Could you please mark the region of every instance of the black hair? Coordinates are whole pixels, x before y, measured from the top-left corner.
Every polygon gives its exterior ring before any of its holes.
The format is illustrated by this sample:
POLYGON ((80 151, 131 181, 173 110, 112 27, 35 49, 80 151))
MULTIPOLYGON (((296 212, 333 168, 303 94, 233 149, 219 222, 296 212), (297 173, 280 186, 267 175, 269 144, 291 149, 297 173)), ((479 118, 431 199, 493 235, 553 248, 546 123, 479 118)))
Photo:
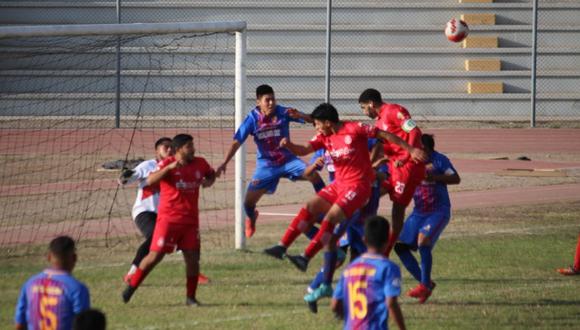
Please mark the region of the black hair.
POLYGON ((372 248, 379 249, 383 247, 388 241, 389 235, 389 223, 384 217, 380 216, 371 216, 365 220, 364 237, 365 237, 367 246, 372 248))
POLYGON ((339 117, 338 113, 336 109, 332 104, 328 103, 322 103, 315 108, 311 114, 311 118, 314 120, 318 120, 323 121, 327 120, 332 122, 334 123, 338 123, 339 121, 339 117))
POLYGON ((103 312, 97 309, 88 309, 76 315, 74 320, 72 330, 106 330, 106 318, 103 312))
POLYGON ((176 149, 176 151, 180 148, 188 143, 188 142, 193 141, 193 137, 191 135, 187 134, 177 134, 172 140, 172 145, 175 151, 176 149))
POLYGON ((68 236, 60 236, 55 238, 50 242, 49 247, 49 252, 58 258, 61 259, 65 258, 74 253, 76 249, 74 240, 68 236))
POLYGON ((272 87, 268 85, 264 84, 265 85, 261 85, 256 88, 256 99, 260 99, 263 95, 272 94, 273 96, 274 92, 274 91, 272 87))
POLYGON ((372 101, 376 105, 380 105, 382 102, 382 97, 379 91, 375 89, 370 88, 365 90, 360 94, 359 98, 358 103, 368 103, 372 101))
POLYGON ((434 150, 435 146, 434 135, 430 134, 422 134, 421 140, 423 145, 428 149, 432 151, 434 150))
POLYGON ((162 144, 166 142, 172 143, 172 140, 170 138, 166 137, 162 137, 156 141, 155 144, 155 150, 162 144))

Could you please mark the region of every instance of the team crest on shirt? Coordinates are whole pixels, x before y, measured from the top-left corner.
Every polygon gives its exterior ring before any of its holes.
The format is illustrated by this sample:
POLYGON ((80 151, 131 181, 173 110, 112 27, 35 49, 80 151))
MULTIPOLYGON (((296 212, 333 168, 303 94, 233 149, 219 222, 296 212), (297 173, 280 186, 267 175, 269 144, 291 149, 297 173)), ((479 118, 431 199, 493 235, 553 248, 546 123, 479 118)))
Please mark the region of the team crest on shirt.
POLYGON ((352 142, 352 137, 350 135, 346 135, 344 139, 345 144, 350 145, 352 142))

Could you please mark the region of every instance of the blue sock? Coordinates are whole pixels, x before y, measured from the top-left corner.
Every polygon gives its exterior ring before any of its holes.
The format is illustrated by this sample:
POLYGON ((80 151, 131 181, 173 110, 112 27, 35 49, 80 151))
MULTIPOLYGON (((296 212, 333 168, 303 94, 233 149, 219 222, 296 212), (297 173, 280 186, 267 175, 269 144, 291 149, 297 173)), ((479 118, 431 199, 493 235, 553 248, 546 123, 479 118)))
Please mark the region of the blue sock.
POLYGON ((337 259, 337 252, 335 251, 328 251, 324 253, 324 262, 323 271, 324 275, 323 279, 323 283, 327 285, 331 285, 335 268, 337 259))
POLYGON ((307 232, 303 234, 309 239, 310 240, 311 240, 315 237, 318 232, 318 227, 314 226, 307 232))
POLYGON ((395 244, 395 251, 399 257, 401 261, 405 267, 417 281, 421 281, 421 270, 416 259, 412 254, 409 248, 400 244, 395 244))
POLYGON ((312 184, 314 188, 315 192, 319 192, 321 190, 325 187, 325 184, 323 180, 319 180, 319 181, 312 183, 312 184))
POLYGON ((321 269, 316 275, 313 280, 310 284, 309 287, 313 290, 319 287, 322 282, 323 282, 324 274, 324 268, 321 268, 321 269))
POLYGON ((431 281, 432 259, 432 246, 419 246, 419 252, 421 256, 421 283, 427 287, 431 289, 431 281))
POLYGON ((251 219, 255 219, 255 207, 251 207, 244 204, 244 209, 247 216, 248 217, 251 219))

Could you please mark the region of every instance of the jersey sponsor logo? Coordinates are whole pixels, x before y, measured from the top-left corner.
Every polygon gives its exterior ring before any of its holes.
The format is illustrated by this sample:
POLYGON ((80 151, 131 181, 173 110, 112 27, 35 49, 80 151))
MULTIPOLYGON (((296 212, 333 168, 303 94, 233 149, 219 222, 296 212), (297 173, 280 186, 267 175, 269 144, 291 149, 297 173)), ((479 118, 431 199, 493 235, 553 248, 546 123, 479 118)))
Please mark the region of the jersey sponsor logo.
POLYGON ((416 124, 412 119, 408 119, 406 120, 405 120, 402 126, 403 131, 407 132, 405 133, 410 133, 415 127, 416 129, 416 124))
POLYGON ((339 149, 330 151, 329 153, 332 158, 335 159, 341 158, 341 157, 349 155, 355 152, 355 148, 345 147, 339 149))
POLYGON ((176 182, 175 187, 179 190, 190 190, 198 188, 200 185, 200 183, 198 182, 191 182, 183 181, 183 179, 180 179, 180 180, 176 182))
POLYGON ((350 145, 352 142, 352 137, 350 135, 346 135, 344 139, 345 144, 350 145))
POLYGON ((262 132, 258 133, 257 136, 258 139, 264 139, 272 137, 277 137, 281 136, 281 130, 279 129, 272 129, 262 132))

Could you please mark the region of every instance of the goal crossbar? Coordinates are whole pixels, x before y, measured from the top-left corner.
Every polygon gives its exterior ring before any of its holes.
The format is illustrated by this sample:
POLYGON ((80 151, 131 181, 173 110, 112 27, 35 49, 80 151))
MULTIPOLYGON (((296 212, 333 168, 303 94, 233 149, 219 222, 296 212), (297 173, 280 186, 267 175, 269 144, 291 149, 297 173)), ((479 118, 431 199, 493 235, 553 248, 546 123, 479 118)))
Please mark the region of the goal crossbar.
POLYGON ((57 25, 14 26, 0 27, 0 38, 42 37, 61 36, 104 35, 148 34, 151 33, 161 34, 184 33, 190 33, 195 32, 199 33, 244 32, 248 24, 245 21, 225 21, 221 22, 192 22, 158 23, 135 23, 113 24, 91 24, 57 25))

